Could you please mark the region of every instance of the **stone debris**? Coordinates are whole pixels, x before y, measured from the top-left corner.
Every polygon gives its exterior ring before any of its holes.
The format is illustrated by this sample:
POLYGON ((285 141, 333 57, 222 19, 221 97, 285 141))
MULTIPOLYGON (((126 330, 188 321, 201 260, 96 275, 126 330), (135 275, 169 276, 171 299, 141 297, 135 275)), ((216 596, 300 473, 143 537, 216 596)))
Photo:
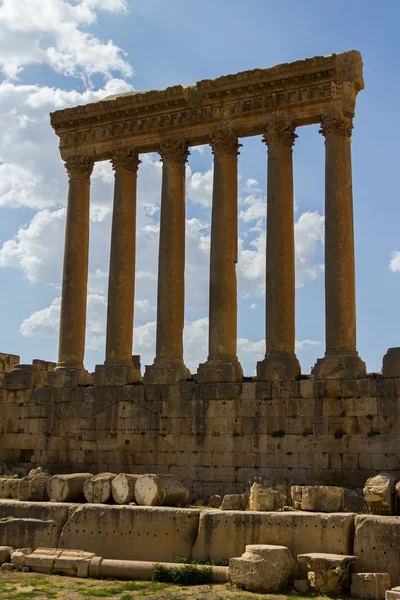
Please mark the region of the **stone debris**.
POLYGON ((332 486, 303 486, 301 498, 301 509, 305 511, 322 512, 342 512, 344 505, 344 488, 332 486))
POLYGON ((27 476, 19 480, 18 491, 18 499, 22 501, 44 501, 48 500, 48 493, 47 489, 50 476, 47 472, 45 472, 40 468, 32 469, 27 476))
POLYGON ((296 510, 301 510, 302 499, 303 491, 303 486, 294 485, 292 486, 291 487, 291 497, 293 505, 296 510))
POLYGON ((287 495, 276 489, 264 484, 255 482, 251 487, 249 498, 249 510, 256 511, 275 511, 279 509, 283 509, 287 503, 287 495))
POLYGON ((363 493, 363 489, 357 489, 353 490, 344 488, 344 502, 343 511, 345 512, 366 513, 368 510, 363 493))
POLYGON ((241 557, 235 558, 231 558, 229 562, 229 574, 231 582, 241 589, 253 592, 263 593, 276 592, 287 586, 293 581, 296 571, 296 564, 287 547, 271 545, 247 545, 245 553, 241 557))
POLYGON ((220 508, 222 504, 222 500, 223 500, 222 496, 218 495, 214 495, 210 497, 208 501, 208 506, 212 508, 220 508))
POLYGON ((391 474, 383 473, 367 479, 363 490, 365 501, 371 513, 379 515, 389 515, 393 514, 394 490, 395 479, 391 474))
POLYGON ((299 554, 297 557, 300 564, 306 564, 308 571, 307 576, 310 588, 312 592, 323 594, 335 594, 339 595, 350 588, 350 568, 352 563, 356 560, 357 556, 331 554, 325 553, 309 553, 307 554, 299 554))
POLYGON ((0 566, 0 570, 3 571, 15 571, 18 569, 13 564, 9 563, 4 563, 0 566))
POLYGON ((135 484, 134 492, 136 501, 138 505, 153 506, 170 506, 185 505, 189 498, 189 491, 178 478, 173 475, 167 474, 160 475, 152 474, 146 474, 139 477, 135 484))
POLYGON ((15 566, 17 570, 21 570, 25 565, 25 556, 30 554, 33 552, 32 548, 18 548, 20 549, 13 550, 11 553, 11 560, 10 562, 15 566))
POLYGON ((89 479, 84 482, 83 489, 84 496, 88 503, 100 504, 109 502, 112 498, 112 489, 111 485, 112 481, 116 476, 116 474, 110 473, 101 473, 89 479))
POLYGON ((240 510, 245 511, 248 505, 249 499, 249 495, 246 493, 242 494, 229 494, 224 496, 222 502, 221 507, 220 505, 221 510, 240 510))
POLYGON ((83 499, 83 490, 85 482, 89 479, 94 478, 93 474, 87 473, 76 473, 72 474, 58 474, 51 477, 48 482, 48 494, 50 501, 57 502, 75 502, 83 499))
POLYGON ((0 565, 11 561, 11 553, 14 549, 10 546, 0 546, 0 565))
POLYGON ((385 600, 385 592, 391 588, 391 582, 389 573, 353 573, 351 580, 351 595, 354 597, 369 600, 385 600))
POLYGON ((386 591, 385 596, 385 600, 400 600, 400 586, 393 588, 390 590, 386 591))
POLYGON ((136 482, 140 476, 140 475, 121 473, 111 481, 112 494, 114 501, 118 504, 129 504, 135 500, 135 495, 134 491, 136 482))

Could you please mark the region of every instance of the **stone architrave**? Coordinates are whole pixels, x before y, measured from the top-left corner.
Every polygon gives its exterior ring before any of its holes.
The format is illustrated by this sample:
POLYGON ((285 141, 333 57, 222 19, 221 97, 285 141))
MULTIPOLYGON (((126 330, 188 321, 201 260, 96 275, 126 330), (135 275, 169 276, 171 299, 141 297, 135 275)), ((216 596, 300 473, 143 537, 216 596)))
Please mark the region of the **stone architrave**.
POLYGON ((325 138, 326 160, 325 165, 325 292, 326 314, 326 348, 325 357, 318 360, 313 370, 313 374, 316 379, 346 379, 366 377, 366 365, 359 357, 356 347, 356 320, 355 273, 352 183, 351 150, 351 135, 354 121, 343 113, 328 113, 323 115, 320 131, 325 138))
POLYGON ((135 264, 136 240, 136 194, 137 172, 140 162, 134 150, 130 148, 122 148, 113 152, 111 161, 115 174, 114 198, 109 277, 107 320, 106 357, 104 365, 97 365, 95 381, 97 385, 123 385, 141 381, 141 373, 134 365, 132 361, 133 328, 134 316, 135 264))
POLYGON ((276 380, 289 381, 300 379, 301 371, 300 366, 295 354, 295 261, 294 228, 293 173, 292 149, 296 136, 294 123, 286 119, 279 119, 272 122, 267 126, 263 140, 268 146, 267 218, 266 281, 266 352, 265 359, 257 364, 257 378, 262 381, 276 380))
POLYGON ((84 155, 76 155, 68 158, 64 163, 68 174, 69 182, 66 224, 60 324, 59 353, 58 363, 55 371, 74 371, 78 373, 78 383, 88 383, 89 379, 83 365, 85 346, 88 266, 89 236, 90 180, 94 162, 92 158, 84 155))
POLYGON ((190 377, 190 373, 183 361, 184 294, 185 251, 185 166, 189 153, 187 143, 181 139, 176 140, 168 139, 159 144, 159 153, 163 162, 159 252, 157 310, 156 355, 153 365, 146 367, 144 379, 145 383, 154 384, 170 384, 177 383, 190 377))
POLYGON ((209 353, 207 362, 199 366, 197 377, 198 383, 215 382, 237 382, 242 380, 243 372, 237 357, 237 284, 236 269, 238 249, 238 221, 237 204, 238 156, 240 144, 234 130, 219 130, 211 135, 210 143, 214 157, 213 190, 211 232, 210 268, 209 317, 209 353))

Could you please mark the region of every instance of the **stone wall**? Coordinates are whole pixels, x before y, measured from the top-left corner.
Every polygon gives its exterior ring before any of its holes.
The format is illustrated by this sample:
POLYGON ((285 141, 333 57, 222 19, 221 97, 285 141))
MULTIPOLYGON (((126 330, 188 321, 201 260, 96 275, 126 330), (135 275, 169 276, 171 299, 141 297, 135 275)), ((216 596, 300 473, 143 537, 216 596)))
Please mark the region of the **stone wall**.
POLYGON ((171 472, 186 482, 195 496, 243 491, 248 481, 258 475, 280 475, 297 484, 334 484, 352 487, 362 487, 366 479, 379 471, 390 471, 400 476, 400 380, 372 376, 359 380, 339 380, 260 383, 249 381, 239 384, 199 384, 189 381, 173 386, 130 385, 118 387, 80 387, 17 389, 27 385, 25 378, 5 381, 0 393, 0 459, 6 471, 43 466, 53 473, 78 471, 145 472, 171 472))

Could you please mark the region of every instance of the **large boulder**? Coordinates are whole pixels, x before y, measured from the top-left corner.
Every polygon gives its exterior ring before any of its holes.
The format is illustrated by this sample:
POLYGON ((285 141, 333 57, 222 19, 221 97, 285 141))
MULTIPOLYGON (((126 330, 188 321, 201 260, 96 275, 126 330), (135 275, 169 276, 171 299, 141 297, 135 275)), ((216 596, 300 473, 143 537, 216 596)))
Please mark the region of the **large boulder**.
POLYGON ((250 489, 249 502, 249 510, 256 511, 272 511, 280 509, 287 505, 287 495, 267 485, 255 482, 250 489))
POLYGON ((351 583, 351 595, 357 598, 369 600, 385 600, 385 592, 391 589, 391 584, 390 575, 387 573, 353 573, 351 583))
POLYGON ((229 562, 229 575, 231 582, 240 588, 249 591, 263 593, 276 592, 281 589, 287 587, 294 579, 296 571, 296 564, 287 548, 283 546, 265 545, 247 545, 245 552, 241 557, 235 558, 231 558, 229 562))
POLYGON ((249 500, 249 495, 246 493, 242 494, 228 494, 224 496, 222 502, 221 507, 220 505, 221 510, 246 510, 249 500))
POLYGON ((389 515, 393 514, 394 489, 395 479, 391 474, 382 473, 374 477, 367 479, 363 492, 364 494, 365 501, 371 513, 379 515, 389 515))
POLYGON ((332 486, 303 486, 301 504, 301 509, 306 511, 319 512, 342 512, 344 505, 344 488, 332 486))

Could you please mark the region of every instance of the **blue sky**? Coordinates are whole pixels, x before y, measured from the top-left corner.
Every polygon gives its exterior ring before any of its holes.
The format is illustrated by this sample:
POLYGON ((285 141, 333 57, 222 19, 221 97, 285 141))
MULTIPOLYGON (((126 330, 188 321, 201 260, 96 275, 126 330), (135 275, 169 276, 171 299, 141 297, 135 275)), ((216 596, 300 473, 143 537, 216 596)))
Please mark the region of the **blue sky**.
MULTIPOLYGON (((400 296, 400 257, 398 183, 398 117, 400 42, 398 31, 400 5, 393 0, 377 1, 249 0, 0 0, 0 124, 3 132, 0 147, 0 314, 1 326, 0 351, 20 354, 23 363, 36 358, 56 360, 67 177, 59 156, 56 137, 50 127, 48 113, 59 108, 89 102, 114 93, 163 87, 350 49, 358 49, 363 55, 365 88, 358 96, 353 143, 353 175, 357 281, 358 349, 370 372, 379 370, 387 347, 400 345, 398 307, 400 296)), ((317 126, 299 129, 294 151, 296 242, 296 350, 305 373, 324 352, 323 221, 324 217, 324 143, 317 126)), ((239 160, 239 355, 248 375, 264 352, 264 302, 266 149, 259 137, 244 139, 239 160)), ((192 369, 207 357, 208 272, 212 169, 212 157, 208 147, 193 150, 187 168, 187 278, 185 358, 192 369)), ((137 273, 134 349, 147 365, 154 355, 158 226, 161 166, 156 155, 143 156, 139 174, 137 273)), ((103 362, 108 259, 112 193, 112 173, 108 164, 97 165, 93 176, 86 364, 89 369, 103 362)))

